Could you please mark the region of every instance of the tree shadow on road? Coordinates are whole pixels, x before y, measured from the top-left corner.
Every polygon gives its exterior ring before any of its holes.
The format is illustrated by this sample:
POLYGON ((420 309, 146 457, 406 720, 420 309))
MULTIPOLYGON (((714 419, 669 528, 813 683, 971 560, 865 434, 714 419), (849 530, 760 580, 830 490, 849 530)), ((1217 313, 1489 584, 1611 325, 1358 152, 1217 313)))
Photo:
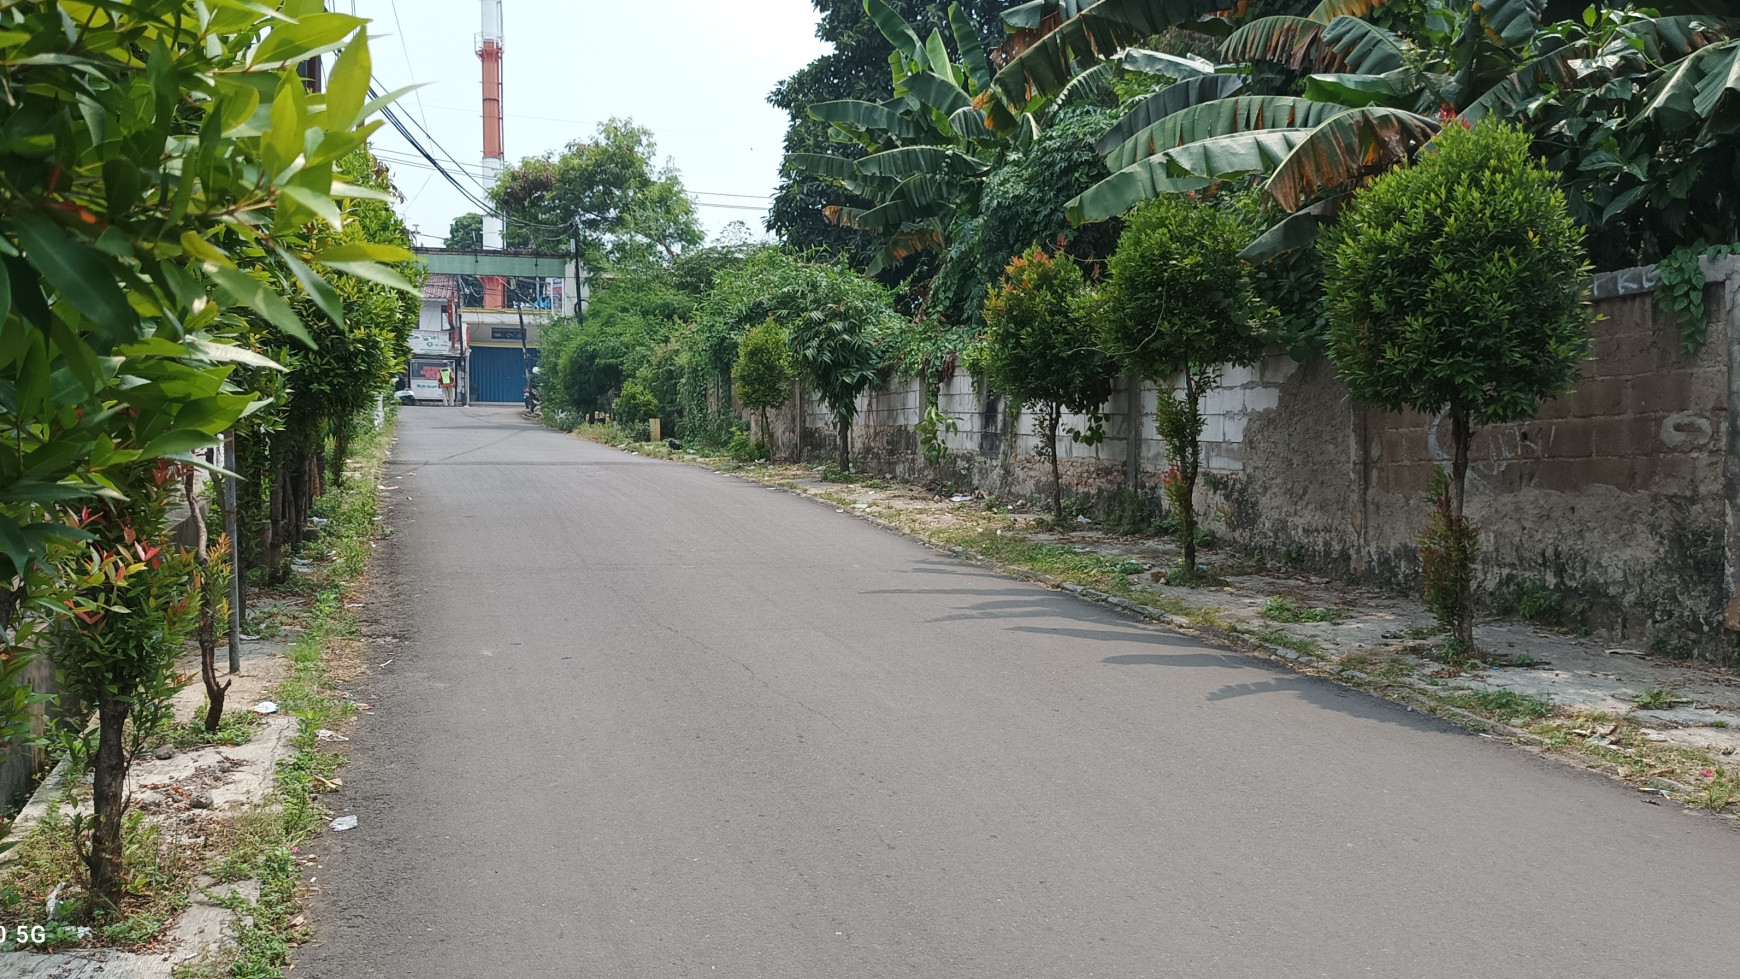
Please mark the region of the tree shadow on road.
POLYGON ((1106 657, 1101 663, 1118 666, 1196 667, 1213 666, 1259 670, 1270 675, 1268 679, 1227 684, 1209 693, 1205 699, 1213 703, 1266 694, 1292 694, 1313 706, 1359 718, 1400 725, 1416 730, 1455 733, 1468 733, 1452 723, 1411 709, 1368 692, 1341 685, 1325 678, 1298 674, 1281 665, 1247 655, 1231 654, 1213 659, 1197 654, 1142 653, 1106 657))
POLYGON ((1225 684, 1205 697, 1210 704, 1265 694, 1292 694, 1314 706, 1355 717, 1405 726, 1415 730, 1464 733, 1462 728, 1369 693, 1322 678, 1298 674, 1283 666, 1242 651, 1226 650, 1204 640, 1157 625, 1118 622, 1119 612, 1035 586, 1017 585, 998 573, 963 569, 941 560, 927 563, 942 566, 914 568, 908 573, 940 575, 993 582, 1000 587, 883 588, 865 594, 906 594, 977 596, 985 600, 961 606, 953 613, 925 621, 933 623, 963 621, 1050 618, 1067 620, 1094 628, 1011 623, 1005 630, 1080 641, 1134 643, 1168 650, 1112 655, 1099 661, 1107 665, 1258 670, 1269 677, 1263 680, 1225 684))

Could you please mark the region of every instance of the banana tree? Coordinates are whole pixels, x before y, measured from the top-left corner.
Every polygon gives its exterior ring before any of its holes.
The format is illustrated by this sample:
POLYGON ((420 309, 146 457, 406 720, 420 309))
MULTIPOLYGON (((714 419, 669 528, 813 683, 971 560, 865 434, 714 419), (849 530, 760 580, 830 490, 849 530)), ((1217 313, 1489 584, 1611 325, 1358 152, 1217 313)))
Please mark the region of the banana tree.
POLYGON ((889 57, 893 95, 884 101, 842 100, 811 105, 810 116, 832 125, 831 137, 856 149, 859 155, 789 153, 785 163, 877 204, 869 208, 834 206, 823 209, 830 221, 883 234, 886 243, 868 270, 873 274, 917 252, 944 248, 952 215, 970 203, 979 183, 1007 143, 1031 137, 1037 123, 1029 116, 1017 117, 988 93, 993 71, 975 26, 955 4, 947 11, 958 61, 950 53, 948 41, 938 29, 922 40, 915 28, 883 0, 864 0, 865 10, 894 48, 889 57))
MULTIPOLYGON (((1487 115, 1526 116, 1552 94, 1600 87, 1649 71, 1653 58, 1691 54, 1714 37, 1696 17, 1606 16, 1598 31, 1593 15, 1587 29, 1542 31, 1538 22, 1546 0, 1502 0, 1484 5, 1468 0, 1434 10, 1416 40, 1359 19, 1377 3, 1349 1, 1334 8, 1325 5, 1309 17, 1271 17, 1255 20, 1233 33, 1222 46, 1222 58, 1307 72, 1298 97, 1232 95, 1196 102, 1183 93, 1144 114, 1142 129, 1120 131, 1123 142, 1101 147, 1115 173, 1071 203, 1073 221, 1102 221, 1158 194, 1194 190, 1229 179, 1258 179, 1284 219, 1247 249, 1246 258, 1261 259, 1307 243, 1360 183, 1418 152, 1451 119, 1470 124, 1487 115)), ((1715 84, 1700 74, 1705 90, 1715 84)))

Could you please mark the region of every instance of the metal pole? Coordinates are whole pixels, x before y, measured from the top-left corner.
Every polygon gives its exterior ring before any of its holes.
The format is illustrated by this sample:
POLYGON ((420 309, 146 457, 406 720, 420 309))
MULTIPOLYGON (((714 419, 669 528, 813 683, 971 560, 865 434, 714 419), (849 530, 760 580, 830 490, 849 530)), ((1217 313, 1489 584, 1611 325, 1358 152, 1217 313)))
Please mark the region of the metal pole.
POLYGON ((523 310, 523 297, 516 295, 515 300, 515 307, 518 318, 520 337, 522 348, 522 368, 525 375, 525 381, 527 388, 531 386, 532 382, 527 333, 523 310))
POLYGON ((234 675, 240 672, 240 641, 243 613, 242 579, 244 572, 242 565, 238 526, 237 478, 237 453, 234 431, 224 434, 224 469, 232 474, 224 478, 224 503, 223 514, 225 530, 229 540, 231 567, 229 594, 230 604, 230 617, 228 634, 229 656, 229 672, 234 675))

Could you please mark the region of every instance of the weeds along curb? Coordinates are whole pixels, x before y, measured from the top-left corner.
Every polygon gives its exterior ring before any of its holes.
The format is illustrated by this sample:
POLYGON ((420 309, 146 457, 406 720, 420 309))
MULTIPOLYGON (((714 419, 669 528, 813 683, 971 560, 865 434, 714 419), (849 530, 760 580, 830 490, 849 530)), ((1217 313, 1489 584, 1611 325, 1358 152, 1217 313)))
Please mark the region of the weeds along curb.
POLYGON ((309 609, 302 634, 287 651, 288 671, 273 693, 282 710, 299 720, 290 753, 277 766, 274 789, 252 814, 255 820, 218 864, 215 876, 224 881, 253 878, 261 882, 257 901, 232 895, 222 903, 236 914, 235 947, 221 971, 189 970, 176 979, 204 979, 208 976, 245 976, 254 979, 282 976, 290 963, 291 950, 308 936, 301 914, 307 898, 298 846, 322 833, 330 813, 320 798, 339 786, 331 777, 343 763, 343 755, 323 751, 317 729, 337 726, 355 712, 347 699, 330 691, 328 672, 336 645, 354 634, 357 625, 344 600, 364 572, 377 530, 374 519, 379 511, 378 481, 391 445, 395 419, 390 415, 373 433, 359 440, 353 451, 352 477, 317 501, 335 532, 322 543, 336 552, 331 560, 321 562, 307 582, 310 587, 309 609))

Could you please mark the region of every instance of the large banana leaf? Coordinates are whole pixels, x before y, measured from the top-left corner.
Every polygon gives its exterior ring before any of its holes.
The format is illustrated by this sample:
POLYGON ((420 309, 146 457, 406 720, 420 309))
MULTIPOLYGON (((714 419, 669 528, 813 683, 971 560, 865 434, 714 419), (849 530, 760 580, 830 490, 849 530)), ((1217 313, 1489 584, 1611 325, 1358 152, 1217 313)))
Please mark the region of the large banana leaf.
POLYGON ((961 188, 957 182, 927 174, 919 174, 901 183, 888 200, 858 215, 856 220, 861 228, 886 231, 951 212, 957 206, 961 188))
MULTIPOLYGON (((1105 157, 1138 133, 1165 117, 1194 105, 1225 98, 1240 90, 1244 84, 1243 76, 1228 74, 1216 74, 1176 82, 1143 99, 1096 142, 1095 150, 1105 157)), ((1128 163, 1118 165, 1107 162, 1115 170, 1128 163)))
POLYGON ((1103 62, 1076 76, 1046 104, 1044 114, 1048 119, 1064 106, 1083 99, 1091 99, 1109 95, 1115 97, 1115 90, 1112 84, 1117 66, 1111 62, 1103 62))
POLYGON ((946 147, 928 146, 914 146, 894 149, 870 155, 857 161, 858 173, 874 176, 908 177, 920 174, 956 176, 975 176, 983 173, 988 166, 981 161, 946 147))
POLYGON ((1145 49, 1133 48, 1123 52, 1122 63, 1124 68, 1141 73, 1158 75, 1177 80, 1199 77, 1215 73, 1216 67, 1213 63, 1195 57, 1174 55, 1145 49))
POLYGON ((1652 61, 1660 62, 1681 57, 1719 40, 1721 35, 1710 29, 1711 18, 1702 16, 1682 15, 1681 16, 1648 18, 1626 26, 1627 33, 1645 40, 1644 55, 1652 61))
POLYGON ((950 80, 929 70, 909 76, 903 83, 905 89, 926 105, 936 109, 948 116, 964 108, 972 108, 973 99, 950 80))
POLYGON ((837 182, 844 182, 858 179, 859 175, 853 160, 826 154, 793 152, 785 157, 787 165, 796 169, 837 182))
POLYGON ((1740 127, 1740 112, 1736 111, 1734 96, 1740 93, 1740 38, 1703 48, 1671 64, 1645 94, 1649 101, 1632 123, 1655 122, 1671 132, 1697 125, 1710 131, 1728 133, 1740 127))
POLYGON ((1076 15, 1084 7, 1092 4, 1096 0, 1030 0, 1003 11, 1000 15, 1008 31, 1027 30, 1038 30, 1044 17, 1050 14, 1058 14, 1067 19, 1076 15))
POLYGON ((1107 157, 1107 166, 1116 172, 1147 158, 1200 140, 1266 129, 1311 129, 1338 114, 1348 111, 1348 106, 1284 96, 1239 96, 1190 106, 1160 119, 1114 149, 1107 157))
POLYGON ((1221 56, 1230 61, 1269 61, 1313 72, 1347 72, 1377 74, 1401 67, 1404 62, 1405 43, 1395 34, 1353 16, 1340 16, 1326 24, 1307 18, 1284 16, 1270 16, 1251 21, 1232 34, 1222 46, 1221 56))
POLYGON ((1298 68, 1310 66, 1315 71, 1341 66, 1329 54, 1322 41, 1322 33, 1327 24, 1312 19, 1292 16, 1270 16, 1255 19, 1242 26, 1223 42, 1220 52, 1221 59, 1231 62, 1270 61, 1298 68))
POLYGON ((922 48, 917 32, 910 23, 883 0, 864 0, 864 9, 884 36, 897 50, 911 60, 917 61, 922 48))
POLYGON ((924 49, 925 57, 929 70, 940 75, 952 75, 952 63, 947 51, 946 45, 940 30, 933 29, 932 33, 926 41, 924 49))
POLYGON ((1081 71, 1176 25, 1193 22, 1224 7, 1226 0, 1103 0, 1083 7, 1080 12, 1012 58, 998 72, 992 84, 1014 106, 1026 106, 1033 97, 1051 97, 1081 71))
POLYGON ((1334 19, 1322 32, 1322 43, 1339 56, 1349 71, 1364 74, 1382 74, 1402 67, 1405 62, 1405 45, 1398 36, 1382 28, 1357 18, 1344 16, 1334 19))
POLYGON ((1363 18, 1384 4, 1387 0, 1322 0, 1307 17, 1327 25, 1337 17, 1348 16, 1363 18))
POLYGON ((1381 75, 1344 73, 1314 74, 1306 79, 1305 98, 1359 107, 1377 105, 1401 108, 1417 106, 1421 98, 1422 80, 1416 69, 1400 68, 1381 75))
POLYGON ((949 127, 956 135, 969 139, 981 139, 993 135, 984 113, 971 104, 950 114, 948 119, 949 127))
POLYGON ((1266 191, 1285 211, 1294 212, 1325 189, 1350 184, 1388 168, 1413 154, 1439 131, 1439 123, 1427 117, 1400 109, 1371 107, 1352 110, 1333 117, 1312 130, 1308 138, 1299 143, 1275 171, 1266 185, 1266 191))
POLYGON ((1207 138, 1173 148, 1134 165, 1140 167, 1157 160, 1168 169, 1168 175, 1174 177, 1197 176, 1216 180, 1269 171, 1287 158, 1299 144, 1313 133, 1313 129, 1296 128, 1292 129, 1260 129, 1207 138))
POLYGON ((1099 222, 1122 215, 1141 202, 1170 193, 1181 193, 1209 186, 1213 181, 1207 178, 1190 176, 1177 178, 1167 176, 1164 167, 1151 159, 1106 178, 1065 204, 1065 217, 1074 225, 1099 222))
POLYGON ((1485 3, 1476 3, 1473 8, 1487 35, 1504 46, 1514 48, 1521 46, 1534 36, 1537 24, 1546 6, 1547 0, 1491 0, 1485 3))
POLYGON ((1111 175, 1065 205, 1066 216, 1075 224, 1100 221, 1123 213, 1138 203, 1163 194, 1200 189, 1216 180, 1268 171, 1286 158, 1313 130, 1307 128, 1258 130, 1208 138, 1173 148, 1141 160, 1111 175))
POLYGON ((1568 89, 1577 84, 1578 78, 1572 64, 1578 53, 1578 48, 1565 47, 1526 64, 1490 88, 1457 114, 1465 122, 1473 124, 1495 111, 1502 117, 1508 116, 1516 108, 1552 87, 1568 89))
POLYGON ((787 166, 818 176, 835 183, 860 196, 875 198, 894 190, 898 183, 893 177, 865 174, 857 169, 856 161, 828 154, 808 153, 790 153, 785 158, 787 166))
POLYGON ((1329 198, 1297 211, 1277 223, 1240 252, 1240 258, 1252 263, 1264 262, 1286 252, 1308 245, 1316 239, 1322 225, 1333 223, 1342 207, 1354 196, 1350 193, 1329 198))
POLYGON ((948 18, 962 62, 966 70, 970 92, 975 95, 987 88, 993 76, 988 58, 981 44, 976 26, 961 10, 958 4, 951 4, 948 10, 948 18))
POLYGON ((920 134, 912 122, 901 113, 884 105, 858 100, 840 100, 814 104, 808 109, 811 117, 843 128, 863 131, 882 130, 904 138, 915 138, 920 134))

